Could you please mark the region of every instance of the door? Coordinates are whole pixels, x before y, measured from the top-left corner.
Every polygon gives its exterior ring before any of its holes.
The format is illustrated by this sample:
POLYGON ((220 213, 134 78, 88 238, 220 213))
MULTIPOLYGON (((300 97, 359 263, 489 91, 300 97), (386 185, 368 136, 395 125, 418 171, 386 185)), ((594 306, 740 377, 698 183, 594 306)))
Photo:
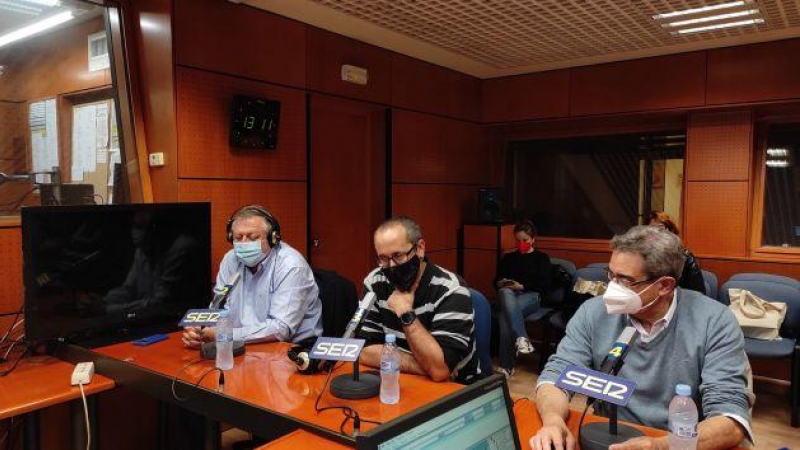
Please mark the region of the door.
POLYGON ((359 290, 365 276, 375 266, 372 236, 375 229, 386 217, 386 161, 387 107, 322 95, 312 94, 310 98, 310 168, 310 237, 309 254, 312 267, 333 270, 354 282, 359 290))

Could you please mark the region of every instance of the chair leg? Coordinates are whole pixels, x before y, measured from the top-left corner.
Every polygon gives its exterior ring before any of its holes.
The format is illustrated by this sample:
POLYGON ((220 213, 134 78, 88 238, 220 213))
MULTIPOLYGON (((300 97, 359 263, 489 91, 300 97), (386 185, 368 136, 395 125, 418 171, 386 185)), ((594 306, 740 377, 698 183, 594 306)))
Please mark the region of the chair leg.
POLYGON ((796 427, 800 426, 800 345, 796 345, 792 356, 791 381, 791 388, 790 386, 791 394, 791 426, 796 428, 796 427))

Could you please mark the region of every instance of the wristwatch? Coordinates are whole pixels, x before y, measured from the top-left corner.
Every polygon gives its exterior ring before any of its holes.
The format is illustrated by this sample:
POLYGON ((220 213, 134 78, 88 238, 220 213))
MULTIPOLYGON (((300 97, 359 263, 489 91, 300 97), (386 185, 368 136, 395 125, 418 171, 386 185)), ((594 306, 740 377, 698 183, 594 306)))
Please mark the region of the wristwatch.
POLYGON ((402 324, 402 325, 407 326, 411 325, 417 318, 416 313, 412 310, 410 310, 400 315, 400 320, 402 324))

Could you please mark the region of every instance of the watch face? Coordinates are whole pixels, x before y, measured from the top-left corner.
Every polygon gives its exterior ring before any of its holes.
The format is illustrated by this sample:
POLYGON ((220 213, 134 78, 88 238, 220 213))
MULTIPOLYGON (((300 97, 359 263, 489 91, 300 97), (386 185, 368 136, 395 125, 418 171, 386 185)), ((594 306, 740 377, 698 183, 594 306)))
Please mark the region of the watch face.
POLYGON ((412 324, 415 320, 416 318, 416 314, 412 311, 408 311, 410 312, 403 313, 400 318, 403 325, 408 325, 412 324))

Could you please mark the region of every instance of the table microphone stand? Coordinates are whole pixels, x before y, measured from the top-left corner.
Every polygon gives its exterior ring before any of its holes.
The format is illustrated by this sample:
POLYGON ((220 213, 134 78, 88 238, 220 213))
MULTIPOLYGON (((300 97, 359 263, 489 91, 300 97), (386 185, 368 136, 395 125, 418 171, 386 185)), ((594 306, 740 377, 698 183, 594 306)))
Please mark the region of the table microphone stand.
POLYGON ((353 363, 353 369, 352 376, 348 374, 339 375, 332 380, 331 387, 331 394, 338 398, 349 399, 363 399, 375 397, 379 394, 381 381, 380 378, 375 371, 369 371, 364 373, 360 373, 359 368, 359 357, 353 363))
MULTIPOLYGON (((623 442, 636 437, 643 436, 643 432, 630 426, 618 424, 618 408, 616 404, 607 402, 610 408, 608 416, 609 420, 607 429, 603 422, 594 422, 582 426, 580 430, 580 448, 583 450, 607 450, 611 445, 623 442)), ((616 376, 622 367, 622 363, 619 363, 611 373, 616 376)))

